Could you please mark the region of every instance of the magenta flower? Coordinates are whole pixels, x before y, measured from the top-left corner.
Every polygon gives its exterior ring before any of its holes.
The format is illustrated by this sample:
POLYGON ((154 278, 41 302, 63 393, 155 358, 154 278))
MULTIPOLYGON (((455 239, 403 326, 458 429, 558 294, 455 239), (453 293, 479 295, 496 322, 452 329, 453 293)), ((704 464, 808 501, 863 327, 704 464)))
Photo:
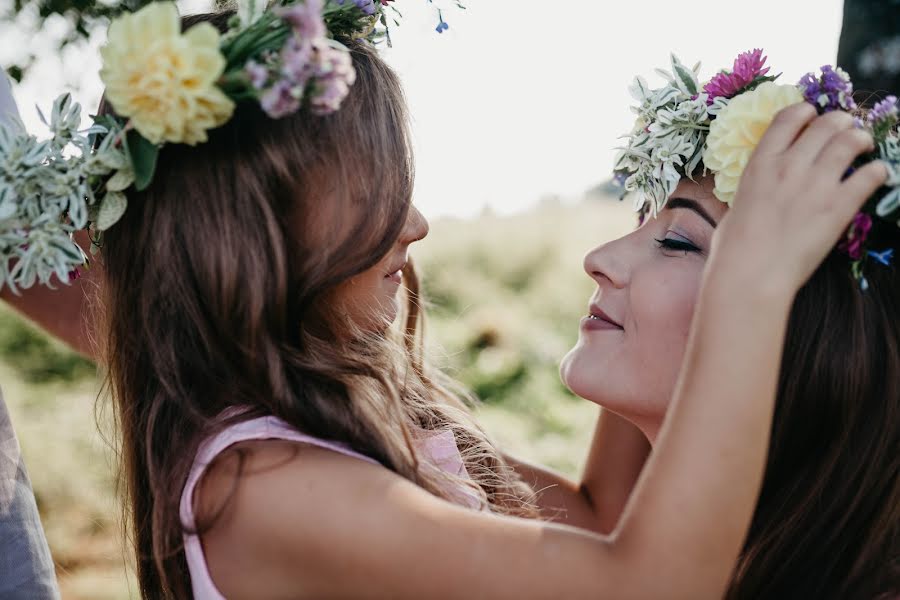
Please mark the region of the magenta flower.
POLYGON ((765 75, 771 68, 763 66, 768 57, 762 56, 762 49, 755 50, 742 53, 735 60, 731 71, 723 70, 716 74, 706 85, 703 90, 707 95, 707 104, 711 105, 716 97, 732 98, 758 77, 765 75))
POLYGON ((863 246, 872 227, 873 222, 871 216, 865 213, 857 213, 849 229, 845 240, 839 245, 839 249, 845 251, 852 260, 860 260, 863 256, 863 246))

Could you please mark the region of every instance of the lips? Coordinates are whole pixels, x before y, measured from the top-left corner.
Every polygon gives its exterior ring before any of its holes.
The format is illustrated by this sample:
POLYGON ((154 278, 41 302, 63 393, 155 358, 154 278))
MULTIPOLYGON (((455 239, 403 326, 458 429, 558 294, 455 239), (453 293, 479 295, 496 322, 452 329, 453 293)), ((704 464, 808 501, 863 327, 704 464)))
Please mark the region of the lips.
POLYGON ((385 278, 399 283, 402 278, 402 272, 408 263, 408 261, 405 257, 402 262, 398 262, 393 265, 385 276, 385 278))
POLYGON ((588 321, 595 321, 597 325, 605 325, 612 328, 623 329, 622 325, 611 317, 596 304, 591 304, 589 310, 589 314, 587 318, 588 321))

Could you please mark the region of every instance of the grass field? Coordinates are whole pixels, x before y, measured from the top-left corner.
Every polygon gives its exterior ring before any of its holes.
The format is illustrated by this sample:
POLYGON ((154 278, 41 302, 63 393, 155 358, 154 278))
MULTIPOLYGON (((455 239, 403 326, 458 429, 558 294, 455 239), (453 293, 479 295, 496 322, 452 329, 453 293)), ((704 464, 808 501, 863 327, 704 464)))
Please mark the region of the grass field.
MULTIPOLYGON (((606 199, 574 206, 547 207, 514 217, 485 217, 472 221, 443 220, 432 224, 431 236, 413 249, 431 302, 428 333, 437 362, 473 389, 483 401, 478 411, 484 425, 507 452, 574 474, 578 471, 593 425, 597 408, 565 391, 556 373, 559 360, 576 339, 579 316, 584 315, 593 284, 581 270, 581 258, 590 247, 627 231, 635 222, 629 207, 606 199)), ((99 385, 94 367, 48 339, 7 310, 0 310, 0 381, 20 439, 66 599, 105 600, 136 597, 120 534, 114 475, 114 457, 102 432, 108 432, 108 403, 98 395, 99 385)))

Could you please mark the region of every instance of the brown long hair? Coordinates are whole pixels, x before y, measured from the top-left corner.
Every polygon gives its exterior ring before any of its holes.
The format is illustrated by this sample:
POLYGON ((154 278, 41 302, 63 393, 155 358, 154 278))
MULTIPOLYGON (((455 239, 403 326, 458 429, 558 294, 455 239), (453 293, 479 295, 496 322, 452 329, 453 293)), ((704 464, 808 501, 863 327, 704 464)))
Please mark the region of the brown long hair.
MULTIPOLYGON (((404 98, 396 76, 368 45, 348 40, 358 78, 339 112, 323 118, 303 112, 275 122, 255 107, 241 104, 229 124, 210 132, 209 142, 194 148, 173 144, 162 149, 155 181, 146 191, 128 193, 129 207, 121 221, 105 234, 103 249, 106 332, 105 352, 119 433, 126 521, 136 553, 139 587, 144 598, 189 598, 190 582, 182 545, 183 528, 177 513, 181 492, 200 442, 228 423, 216 418, 228 407, 253 408, 235 419, 271 414, 312 435, 344 442, 436 495, 447 498, 447 482, 469 486, 488 510, 534 517, 531 489, 520 481, 473 421, 460 395, 422 361, 417 279, 411 269, 407 274, 410 287, 404 326, 397 336, 350 336, 338 326, 326 300, 339 284, 375 265, 395 244, 409 211, 413 170, 404 98), (452 430, 473 481, 460 480, 419 462, 411 442, 416 428, 452 430)), ((223 30, 229 13, 185 18, 184 27, 207 20, 223 30)))
MULTIPOLYGON (((792 308, 782 362, 769 456, 761 494, 747 540, 727 595, 730 600, 773 598, 861 599, 894 598, 900 593, 900 274, 895 266, 886 267, 869 260, 866 272, 870 287, 865 292, 851 276, 847 256, 836 249, 800 291, 792 308)), ((874 248, 900 248, 900 236, 894 223, 877 222, 870 235, 874 248)))

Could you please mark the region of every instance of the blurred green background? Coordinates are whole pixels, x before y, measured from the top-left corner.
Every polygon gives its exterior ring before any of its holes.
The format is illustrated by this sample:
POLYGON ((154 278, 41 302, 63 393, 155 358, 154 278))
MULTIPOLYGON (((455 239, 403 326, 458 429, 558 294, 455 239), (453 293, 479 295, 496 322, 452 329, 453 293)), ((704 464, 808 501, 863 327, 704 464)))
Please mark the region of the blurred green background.
MULTIPOLYGON (((584 313, 594 285, 581 269, 582 257, 589 248, 626 232, 636 223, 630 206, 602 196, 575 206, 546 202, 536 211, 509 217, 484 215, 474 220, 442 220, 432 223, 431 235, 413 249, 430 303, 426 333, 434 360, 476 392, 483 402, 478 410, 481 421, 505 451, 575 475, 583 459, 597 412, 596 406, 574 397, 561 384, 557 372, 559 360, 576 340, 579 320, 584 313)), ((110 400, 101 393, 96 367, 46 336, 5 307, 0 307, 0 381, 21 443, 55 562, 64 598, 98 600, 137 597, 119 528, 120 512, 115 489, 115 459, 109 439, 110 400)))

